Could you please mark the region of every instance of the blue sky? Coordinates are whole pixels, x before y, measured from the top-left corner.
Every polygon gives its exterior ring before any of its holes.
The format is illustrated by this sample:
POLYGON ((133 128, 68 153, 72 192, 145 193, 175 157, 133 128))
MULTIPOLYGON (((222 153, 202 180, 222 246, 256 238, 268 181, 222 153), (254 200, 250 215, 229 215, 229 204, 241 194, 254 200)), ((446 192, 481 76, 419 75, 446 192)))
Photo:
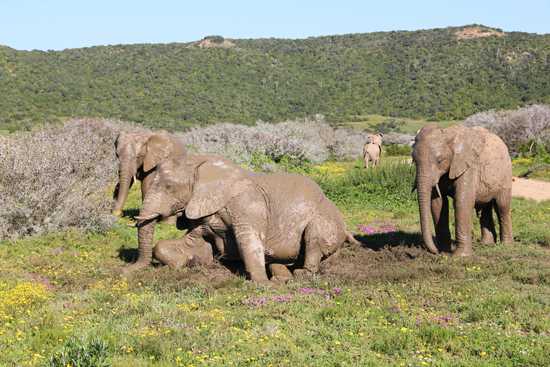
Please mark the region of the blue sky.
POLYGON ((509 31, 520 31, 540 33, 550 33, 550 0, 413 0, 403 1, 297 0, 257 1, 242 0, 211 1, 125 0, 48 0, 2 0, 0 6, 0 44, 19 49, 59 49, 108 44, 186 42, 196 40, 208 35, 219 35, 236 38, 281 37, 288 38, 301 38, 312 36, 364 32, 396 30, 411 30, 479 23, 509 31))

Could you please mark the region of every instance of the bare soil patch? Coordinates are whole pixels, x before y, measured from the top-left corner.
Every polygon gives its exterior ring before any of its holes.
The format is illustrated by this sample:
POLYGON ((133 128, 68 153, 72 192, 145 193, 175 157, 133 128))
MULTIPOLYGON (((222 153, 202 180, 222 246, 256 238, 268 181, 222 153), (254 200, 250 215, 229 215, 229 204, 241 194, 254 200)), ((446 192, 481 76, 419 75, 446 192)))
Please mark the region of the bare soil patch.
POLYGON ((512 187, 512 196, 516 197, 520 197, 530 199, 538 201, 550 200, 550 182, 541 181, 539 180, 529 179, 514 177, 512 187))
POLYGON ((504 33, 499 31, 487 28, 479 27, 467 27, 454 33, 459 40, 470 39, 489 37, 492 36, 501 37, 505 35, 504 33))

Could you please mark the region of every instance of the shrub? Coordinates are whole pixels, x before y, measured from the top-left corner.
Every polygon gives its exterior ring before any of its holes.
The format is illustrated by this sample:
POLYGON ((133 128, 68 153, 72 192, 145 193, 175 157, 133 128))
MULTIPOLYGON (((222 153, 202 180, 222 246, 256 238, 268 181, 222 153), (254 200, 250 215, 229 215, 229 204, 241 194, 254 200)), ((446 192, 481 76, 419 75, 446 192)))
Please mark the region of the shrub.
POLYGON ((467 118, 464 123, 467 126, 482 126, 500 136, 507 145, 510 151, 514 155, 518 155, 521 151, 531 154, 534 147, 538 145, 545 147, 547 151, 550 150, 550 106, 544 105, 534 105, 510 111, 492 111, 477 113, 467 118))
POLYGON ((363 148, 367 140, 368 132, 361 132, 343 128, 339 128, 334 131, 334 140, 330 149, 334 158, 338 160, 344 160, 355 159, 362 156, 363 148))
POLYGON ((53 354, 50 359, 48 365, 51 367, 65 367, 69 366, 76 367, 107 367, 111 366, 109 355, 109 348, 106 342, 100 339, 85 340, 73 338, 69 338, 60 350, 53 354))
POLYGON ((362 168, 356 168, 342 175, 320 175, 315 178, 323 190, 329 198, 344 207, 356 204, 369 203, 374 207, 385 209, 389 207, 410 209, 416 204, 415 197, 411 192, 415 178, 415 166, 400 162, 380 166, 374 169, 366 170, 362 168))
MULTIPOLYGON (((255 165, 254 161, 261 157, 277 163, 283 160, 287 160, 296 164, 313 163, 320 163, 330 158, 341 160, 351 160, 361 157, 364 144, 367 140, 367 132, 341 128, 334 129, 325 121, 323 115, 316 115, 311 118, 272 124, 259 121, 253 126, 240 125, 225 123, 194 128, 187 132, 182 134, 182 138, 193 150, 203 153, 209 153, 220 154, 238 162, 255 165)), ((405 134, 391 133, 383 140, 393 144, 409 144, 415 137, 405 134)))
POLYGON ((412 152, 412 147, 408 145, 389 144, 384 147, 384 148, 386 155, 391 156, 410 156, 412 152))
POLYGON ((0 239, 16 238, 23 235, 30 235, 72 227, 90 230, 104 230, 114 222, 114 218, 110 215, 111 201, 108 188, 114 181, 117 170, 114 149, 114 142, 120 129, 128 129, 129 125, 103 120, 80 119, 71 121, 60 127, 51 127, 35 132, 21 133, 0 138, 0 235, 0 239))
POLYGON ((326 160, 330 154, 329 148, 333 140, 333 130, 324 120, 323 116, 317 115, 312 118, 307 118, 303 120, 282 122, 277 124, 271 124, 260 121, 254 126, 249 126, 224 123, 193 129, 183 135, 182 139, 195 150, 199 152, 220 154, 240 163, 250 163, 255 154, 262 154, 277 162, 284 157, 297 162, 312 162, 317 163, 326 160))

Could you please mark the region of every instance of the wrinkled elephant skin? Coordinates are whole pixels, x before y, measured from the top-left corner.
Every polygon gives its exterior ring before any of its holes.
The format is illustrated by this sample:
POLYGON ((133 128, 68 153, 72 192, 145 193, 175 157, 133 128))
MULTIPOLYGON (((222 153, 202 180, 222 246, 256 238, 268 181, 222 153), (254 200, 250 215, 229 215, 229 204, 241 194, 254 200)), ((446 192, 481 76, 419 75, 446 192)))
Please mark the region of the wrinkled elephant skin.
POLYGON ((135 178, 141 181, 142 200, 144 198, 151 180, 151 174, 150 170, 144 169, 144 158, 148 151, 153 156, 161 161, 165 159, 169 159, 186 155, 185 145, 176 138, 166 133, 156 133, 148 132, 130 133, 122 132, 117 138, 115 145, 116 153, 119 160, 119 180, 116 186, 114 195, 115 203, 113 210, 113 214, 120 217, 130 189, 135 178))
POLYGON ((448 196, 452 197, 454 206, 456 239, 457 246, 454 255, 459 256, 468 256, 472 254, 472 213, 475 208, 480 215, 482 243, 495 243, 496 234, 492 211, 496 210, 500 226, 500 240, 504 243, 512 243, 511 198, 512 174, 511 160, 506 145, 499 137, 480 127, 469 128, 462 126, 453 126, 442 130, 436 125, 427 125, 418 132, 413 149, 413 159, 416 165, 416 186, 418 195, 421 229, 425 245, 431 253, 451 250, 451 237, 449 229, 449 209, 448 196), (430 215, 434 223, 437 243, 433 242, 430 215))
MULTIPOLYGON (((154 181, 145 199, 143 208, 137 219, 141 221, 138 230, 140 253, 149 254, 152 247, 152 227, 157 219, 168 216, 183 210, 188 232, 181 240, 158 243, 154 250, 155 256, 160 262, 175 267, 186 265, 192 258, 198 263, 209 263, 213 254, 203 248, 210 248, 221 258, 243 261, 247 272, 253 281, 267 282, 266 264, 287 264, 303 261, 303 267, 309 274, 319 271, 320 261, 337 251, 346 240, 354 241, 346 230, 342 215, 332 202, 326 197, 316 183, 306 177, 292 174, 255 174, 245 170, 226 159, 210 155, 189 155, 183 160, 168 160, 158 166, 154 181)), ((277 265, 270 265, 270 269, 278 280, 285 280, 289 273, 277 265)), ((149 255, 137 261, 148 263, 152 260, 149 255)))

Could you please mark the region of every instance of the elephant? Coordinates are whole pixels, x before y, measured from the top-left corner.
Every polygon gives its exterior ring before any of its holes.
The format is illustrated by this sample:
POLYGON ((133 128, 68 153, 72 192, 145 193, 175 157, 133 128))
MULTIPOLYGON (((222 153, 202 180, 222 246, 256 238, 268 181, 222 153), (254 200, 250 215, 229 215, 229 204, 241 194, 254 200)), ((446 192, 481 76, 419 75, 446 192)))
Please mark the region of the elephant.
POLYGON ((129 266, 127 273, 151 264, 153 252, 152 242, 155 224, 159 219, 179 213, 183 213, 180 219, 187 222, 188 231, 182 239, 159 242, 154 249, 155 259, 173 268, 184 266, 194 259, 207 264, 212 260, 212 252, 216 252, 218 257, 229 260, 241 260, 251 280, 260 283, 268 282, 266 262, 275 275, 289 276, 285 265, 303 261, 303 267, 294 271, 294 275, 305 275, 318 272, 321 261, 338 251, 345 241, 358 243, 346 229, 343 217, 337 208, 324 194, 318 185, 306 177, 294 174, 256 174, 242 168, 227 159, 213 155, 189 155, 184 159, 170 159, 161 163, 147 154, 144 161, 150 166, 156 166, 157 171, 150 189, 146 194, 142 209, 136 218, 138 229, 139 255, 137 262, 129 266))
POLYGON ((144 158, 146 153, 157 154, 162 159, 166 159, 181 156, 185 156, 187 153, 184 144, 176 138, 165 132, 156 133, 150 132, 145 132, 131 133, 123 132, 119 134, 115 143, 116 153, 119 163, 119 180, 115 188, 114 196, 116 200, 112 213, 117 216, 121 216, 124 205, 127 199, 128 193, 134 181, 134 177, 141 181, 142 200, 144 198, 151 180, 150 175, 153 168, 144 166, 144 158))
POLYGON ((416 184, 421 228, 424 244, 430 252, 451 251, 451 235, 449 229, 449 214, 448 195, 453 198, 455 217, 455 232, 456 247, 452 256, 472 256, 472 212, 475 208, 481 222, 481 242, 487 244, 496 242, 496 234, 492 210, 496 210, 499 222, 501 242, 507 244, 512 242, 511 198, 512 170, 511 159, 506 145, 498 136, 481 127, 470 128, 460 125, 440 129, 435 123, 422 128, 415 138, 412 155, 416 168, 416 184), (430 211, 435 228, 437 246, 433 241, 430 223, 430 211))
POLYGON ((373 163, 373 166, 377 166, 379 162, 381 154, 381 150, 383 134, 380 133, 376 134, 369 134, 368 139, 366 143, 363 148, 363 156, 365 168, 369 168, 369 161, 373 163))

